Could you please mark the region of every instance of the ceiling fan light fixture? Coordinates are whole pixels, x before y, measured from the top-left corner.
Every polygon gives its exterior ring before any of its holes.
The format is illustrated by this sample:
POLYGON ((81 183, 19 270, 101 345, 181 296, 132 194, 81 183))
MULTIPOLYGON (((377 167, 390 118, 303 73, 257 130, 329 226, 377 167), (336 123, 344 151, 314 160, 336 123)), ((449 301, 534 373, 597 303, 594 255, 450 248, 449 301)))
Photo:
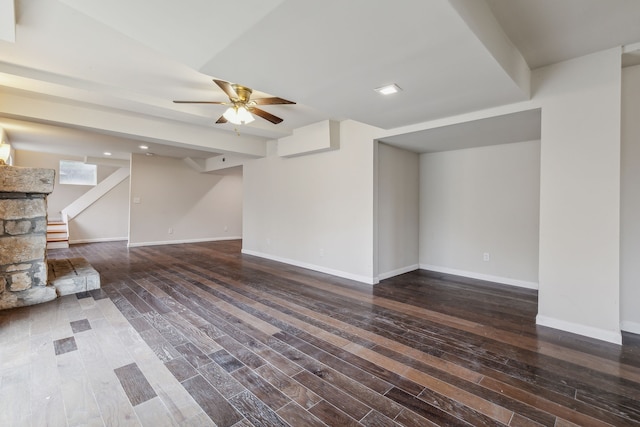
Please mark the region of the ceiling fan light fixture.
POLYGON ((227 109, 223 115, 226 120, 234 124, 238 125, 247 124, 253 122, 255 119, 252 114, 248 111, 246 107, 242 106, 234 106, 227 109))
POLYGON ((209 104, 228 105, 230 106, 225 112, 215 123, 217 124, 232 123, 236 125, 248 124, 255 120, 254 115, 266 120, 274 124, 280 123, 284 120, 256 106, 265 105, 294 104, 297 103, 278 97, 269 97, 250 100, 252 89, 237 84, 233 84, 225 81, 214 79, 213 81, 222 89, 229 98, 229 102, 213 101, 200 101, 174 100, 173 103, 190 104, 209 104))

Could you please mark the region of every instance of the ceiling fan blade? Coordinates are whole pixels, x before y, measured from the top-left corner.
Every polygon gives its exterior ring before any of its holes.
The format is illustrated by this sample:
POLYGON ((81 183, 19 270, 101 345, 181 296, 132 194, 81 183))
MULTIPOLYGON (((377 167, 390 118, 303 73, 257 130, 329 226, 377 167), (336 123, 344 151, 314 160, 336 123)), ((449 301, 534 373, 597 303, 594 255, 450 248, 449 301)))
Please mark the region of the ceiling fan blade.
POLYGON ((286 104, 296 104, 295 102, 286 100, 278 97, 272 97, 268 98, 264 98, 256 99, 251 100, 257 105, 265 105, 286 104))
POLYGON ((176 103, 191 104, 213 104, 222 105, 227 104, 226 102, 210 101, 189 101, 175 100, 172 102, 176 103))
POLYGON ((216 122, 216 124, 220 124, 227 123, 228 121, 224 116, 220 116, 220 117, 216 122))
POLYGON ((252 113, 269 121, 272 123, 277 124, 283 121, 283 119, 269 113, 261 109, 254 107, 249 110, 252 113))
POLYGON ((238 95, 233 88, 231 84, 231 83, 225 81, 213 79, 213 80, 227 95, 230 99, 234 98, 238 98, 238 95))

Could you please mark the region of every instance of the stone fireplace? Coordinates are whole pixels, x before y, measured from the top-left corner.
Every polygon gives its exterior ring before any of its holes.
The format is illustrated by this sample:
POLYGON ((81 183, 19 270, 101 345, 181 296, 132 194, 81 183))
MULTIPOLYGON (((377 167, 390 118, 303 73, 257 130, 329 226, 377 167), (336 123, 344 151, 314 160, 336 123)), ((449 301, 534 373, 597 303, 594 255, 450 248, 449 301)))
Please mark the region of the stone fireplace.
POLYGON ((57 297, 56 288, 48 283, 48 272, 46 256, 46 241, 47 213, 46 196, 53 191, 55 171, 51 169, 23 168, 1 165, 0 170, 0 309, 30 305, 52 300, 57 297))

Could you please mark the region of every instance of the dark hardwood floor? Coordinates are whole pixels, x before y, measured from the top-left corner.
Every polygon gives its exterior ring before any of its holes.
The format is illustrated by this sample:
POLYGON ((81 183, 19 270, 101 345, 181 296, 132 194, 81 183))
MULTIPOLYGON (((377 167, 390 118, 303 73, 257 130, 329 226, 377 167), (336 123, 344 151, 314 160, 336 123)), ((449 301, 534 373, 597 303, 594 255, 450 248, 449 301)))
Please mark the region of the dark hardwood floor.
MULTIPOLYGON (((69 249, 51 251, 49 257, 84 256, 102 275, 102 289, 217 426, 303 426, 326 425, 406 426, 463 425, 559 426, 640 425, 640 339, 628 334, 622 347, 535 326, 537 292, 419 270, 387 280, 374 287, 241 254, 239 241, 129 248, 122 243, 75 245, 69 249)), ((136 366, 129 368, 137 379, 140 375, 136 366)))

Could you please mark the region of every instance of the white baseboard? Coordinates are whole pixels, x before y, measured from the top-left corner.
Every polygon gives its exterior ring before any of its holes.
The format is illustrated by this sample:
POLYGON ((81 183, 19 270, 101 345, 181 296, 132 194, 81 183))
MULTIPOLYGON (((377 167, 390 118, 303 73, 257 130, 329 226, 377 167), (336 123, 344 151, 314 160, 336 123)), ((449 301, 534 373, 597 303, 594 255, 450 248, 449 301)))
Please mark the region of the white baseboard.
POLYGON ((238 240, 242 238, 241 236, 230 236, 226 237, 210 238, 190 239, 163 241, 139 242, 132 243, 130 242, 128 243, 128 247, 136 247, 148 246, 167 245, 179 244, 192 243, 196 243, 218 241, 234 240, 238 240))
POLYGON ((421 267, 417 264, 416 264, 404 267, 390 271, 378 274, 379 280, 382 280, 397 276, 408 272, 414 271, 420 268, 421 267))
POLYGON ((73 244, 94 243, 110 242, 117 241, 127 241, 129 237, 112 237, 108 238, 101 238, 85 239, 81 239, 69 240, 69 244, 73 244))
POLYGON ((620 331, 611 331, 575 323, 538 314, 536 317, 536 324, 577 334, 619 345, 622 344, 622 336, 620 331))
POLYGON ((631 321, 627 321, 623 320, 621 323, 621 328, 623 331, 632 333, 636 334, 640 334, 640 323, 631 321))
POLYGON ((348 272, 332 269, 326 267, 308 263, 260 252, 246 249, 242 249, 242 253, 245 254, 267 259, 308 269, 352 280, 371 285, 379 283, 376 278, 353 274, 348 272))
POLYGON ((428 270, 442 273, 455 275, 503 284, 519 287, 537 290, 539 286, 537 282, 533 282, 516 279, 490 275, 455 269, 425 264, 420 264, 420 269, 428 270))

